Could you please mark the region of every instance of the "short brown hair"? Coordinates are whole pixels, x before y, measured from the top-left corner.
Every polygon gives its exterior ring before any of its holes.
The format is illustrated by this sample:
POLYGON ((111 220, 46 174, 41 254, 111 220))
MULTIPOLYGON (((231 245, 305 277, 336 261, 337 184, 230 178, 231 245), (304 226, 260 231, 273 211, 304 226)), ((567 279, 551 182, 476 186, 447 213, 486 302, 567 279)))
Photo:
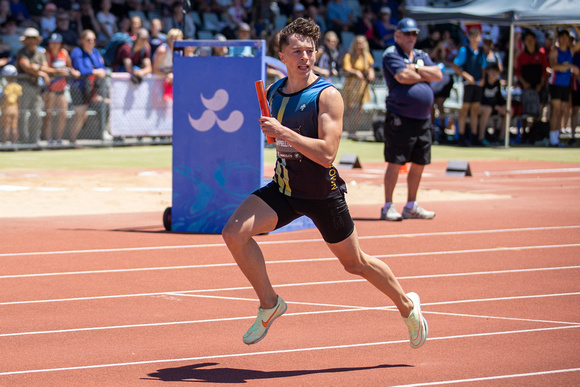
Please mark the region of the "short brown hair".
POLYGON ((298 18, 292 22, 282 29, 280 33, 280 39, 279 43, 280 51, 288 44, 290 36, 294 34, 301 35, 313 39, 316 48, 318 47, 318 43, 320 36, 320 28, 312 19, 298 18))

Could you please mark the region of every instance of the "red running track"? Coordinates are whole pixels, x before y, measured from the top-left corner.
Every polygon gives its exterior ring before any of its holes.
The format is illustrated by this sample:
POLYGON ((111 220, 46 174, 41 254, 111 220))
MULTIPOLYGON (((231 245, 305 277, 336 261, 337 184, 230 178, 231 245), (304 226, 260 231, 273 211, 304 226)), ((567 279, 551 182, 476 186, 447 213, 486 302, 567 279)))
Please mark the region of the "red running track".
MULTIPOLYGON (((253 346, 244 346, 241 337, 256 316, 257 299, 218 235, 195 235, 164 232, 159 213, 15 219, 0 219, 0 385, 152 385, 165 382, 201 382, 208 384, 367 386, 468 384, 473 385, 575 385, 580 379, 580 261, 580 164, 514 161, 477 161, 470 163, 474 177, 444 177, 445 163, 435 163, 427 168, 422 189, 497 195, 484 200, 422 201, 423 206, 438 212, 433 221, 411 220, 393 223, 377 221, 379 204, 350 206, 364 250, 388 262, 406 290, 419 293, 430 329, 428 342, 419 350, 410 349, 405 326, 390 301, 364 281, 345 272, 313 229, 257 237, 266 256, 269 272, 279 294, 288 302, 288 311, 273 326, 265 340, 253 346)), ((380 185, 382 165, 341 172, 347 180, 370 181, 380 185)))

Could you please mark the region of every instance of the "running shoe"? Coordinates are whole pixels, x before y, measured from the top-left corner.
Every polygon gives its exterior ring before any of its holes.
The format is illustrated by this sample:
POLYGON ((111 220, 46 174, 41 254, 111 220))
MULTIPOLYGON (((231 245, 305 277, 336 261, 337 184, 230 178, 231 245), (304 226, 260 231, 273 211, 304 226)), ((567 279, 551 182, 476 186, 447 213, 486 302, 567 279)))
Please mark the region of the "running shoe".
POLYGON ((409 333, 410 344, 413 349, 416 349, 422 346, 425 342, 427 338, 428 334, 428 325, 426 320, 421 313, 420 302, 419 296, 415 292, 411 292, 406 295, 413 301, 414 307, 410 314, 407 318, 403 318, 406 325, 407 325, 409 333))
POLYGON ((404 218, 398 212, 395 208, 392 204, 387 208, 387 211, 384 210, 384 206, 381 210, 380 218, 381 220, 394 221, 400 221, 404 218))
POLYGON ((409 209, 410 208, 405 207, 402 214, 402 218, 405 219, 431 219, 435 217, 435 212, 431 211, 428 211, 419 206, 420 205, 415 204, 413 208, 409 209))
POLYGON ((272 309, 264 309, 260 308, 256 319, 254 323, 246 333, 243 338, 243 342, 248 345, 257 343, 265 337, 269 328, 275 319, 281 316, 286 310, 287 306, 283 299, 278 295, 277 303, 272 309))

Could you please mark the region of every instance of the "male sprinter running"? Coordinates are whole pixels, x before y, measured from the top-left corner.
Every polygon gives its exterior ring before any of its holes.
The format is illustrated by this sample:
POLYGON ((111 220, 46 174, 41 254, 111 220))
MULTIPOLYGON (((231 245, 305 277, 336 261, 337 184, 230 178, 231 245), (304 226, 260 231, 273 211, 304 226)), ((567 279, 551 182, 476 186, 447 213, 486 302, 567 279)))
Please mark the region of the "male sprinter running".
POLYGON ((253 193, 240 204, 224 228, 223 237, 236 262, 253 287, 260 301, 258 316, 243 338, 244 343, 253 344, 263 339, 274 320, 286 311, 286 303, 275 292, 269 280, 263 255, 253 237, 258 234, 270 232, 289 223, 303 214, 312 219, 330 249, 349 273, 362 276, 394 302, 408 327, 411 346, 417 348, 424 344, 428 333, 427 322, 421 313, 419 296, 415 293, 405 294, 390 268, 383 262, 362 252, 359 246, 357 234, 345 200, 346 185, 332 164, 335 159, 341 137, 344 106, 340 92, 329 83, 313 73, 320 28, 311 20, 298 18, 280 32, 280 60, 287 65, 288 76, 272 85, 268 91, 272 117, 260 117, 260 125, 264 134, 276 138, 277 158, 273 181, 253 193))

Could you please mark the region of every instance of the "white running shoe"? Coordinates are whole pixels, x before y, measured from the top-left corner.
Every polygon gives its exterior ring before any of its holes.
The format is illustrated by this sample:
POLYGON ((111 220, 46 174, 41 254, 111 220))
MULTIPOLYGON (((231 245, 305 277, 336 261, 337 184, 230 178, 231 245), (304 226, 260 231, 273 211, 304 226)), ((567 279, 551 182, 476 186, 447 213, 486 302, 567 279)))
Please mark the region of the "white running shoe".
POLYGON ((387 211, 384 210, 384 206, 381 210, 380 218, 381 220, 394 221, 402 221, 403 217, 398 212, 395 208, 393 204, 391 204, 387 209, 387 211))
POLYGON ((260 308, 256 319, 254 323, 245 334, 243 338, 243 342, 248 345, 257 343, 265 337, 269 328, 275 319, 282 315, 287 310, 287 306, 283 299, 278 295, 277 303, 272 309, 264 309, 260 308))
POLYGON ((406 325, 407 325, 409 333, 410 344, 412 348, 416 349, 422 346, 425 342, 427 338, 428 334, 428 325, 426 320, 423 316, 421 312, 420 301, 419 297, 415 292, 411 292, 406 295, 413 301, 414 307, 410 314, 407 318, 403 318, 406 325))
POLYGON ((428 211, 419 206, 420 205, 415 204, 413 208, 409 209, 405 207, 402 214, 403 219, 431 219, 435 217, 435 212, 431 211, 428 211))

